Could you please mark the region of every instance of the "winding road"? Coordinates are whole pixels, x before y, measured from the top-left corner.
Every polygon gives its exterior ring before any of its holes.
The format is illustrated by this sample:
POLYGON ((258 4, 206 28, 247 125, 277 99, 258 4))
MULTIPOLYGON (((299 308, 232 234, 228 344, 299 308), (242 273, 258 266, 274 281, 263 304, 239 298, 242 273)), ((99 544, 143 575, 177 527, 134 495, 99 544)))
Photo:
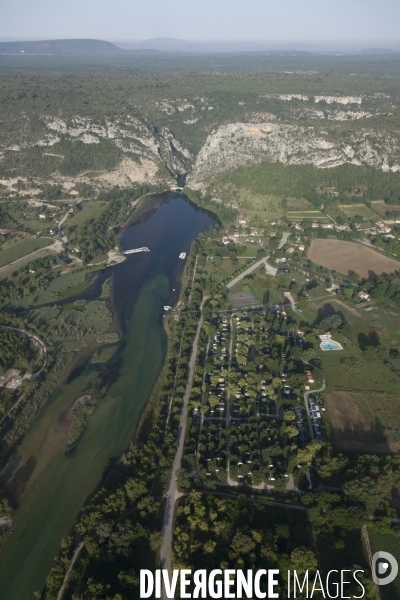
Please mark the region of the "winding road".
MULTIPOLYGON (((37 372, 30 375, 25 375, 25 378, 31 381, 35 379, 40 375, 47 364, 48 357, 47 352, 47 348, 45 344, 37 335, 25 330, 9 326, 1 325, 0 324, 0 328, 11 330, 21 334, 35 341, 42 347, 43 355, 43 365, 37 372)), ((1 419, 0 424, 14 411, 25 397, 26 393, 21 395, 18 399, 9 410, 1 419)))

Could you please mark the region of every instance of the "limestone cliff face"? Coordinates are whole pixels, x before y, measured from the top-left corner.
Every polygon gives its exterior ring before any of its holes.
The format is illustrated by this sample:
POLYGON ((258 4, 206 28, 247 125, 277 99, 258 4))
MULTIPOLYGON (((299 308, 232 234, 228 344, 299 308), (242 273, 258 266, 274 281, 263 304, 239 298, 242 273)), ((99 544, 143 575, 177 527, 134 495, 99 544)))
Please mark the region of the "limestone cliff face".
MULTIPOLYGON (((122 114, 98 120, 82 115, 66 116, 17 114, 7 126, 0 113, 0 162, 4 150, 11 149, 16 151, 34 146, 42 147, 44 153, 56 152, 51 147, 62 139, 90 144, 98 144, 105 140, 117 146, 125 155, 116 171, 91 175, 101 185, 131 185, 136 182, 167 180, 172 184, 188 172, 188 185, 198 188, 204 187, 218 173, 243 165, 268 160, 291 164, 312 164, 319 168, 330 168, 346 163, 360 165, 365 164, 387 171, 400 171, 400 132, 393 123, 387 121, 400 104, 399 100, 381 93, 368 96, 312 96, 296 93, 282 94, 262 94, 254 100, 252 110, 244 99, 237 103, 242 113, 241 119, 236 122, 209 99, 202 97, 158 100, 146 113, 146 107, 140 107, 134 115, 122 114), (196 144, 191 146, 192 132, 196 138, 196 144), (276 114, 270 111, 275 107, 276 114)), ((54 172, 48 181, 74 186, 54 172)))
POLYGON ((78 140, 86 144, 98 144, 103 139, 108 139, 124 152, 140 157, 142 163, 150 161, 164 166, 172 177, 187 171, 192 161, 192 155, 167 127, 158 127, 146 118, 140 119, 133 117, 116 118, 114 121, 107 120, 103 123, 97 123, 88 117, 80 116, 75 116, 70 119, 57 118, 42 115, 40 125, 31 123, 29 119, 20 120, 16 128, 12 139, 3 139, 0 146, 1 150, 11 149, 16 151, 36 145, 41 147, 52 146, 61 140, 61 136, 72 141, 78 140))
POLYGON ((271 122, 258 124, 250 123, 234 123, 223 126, 211 133, 198 155, 188 178, 188 185, 199 188, 206 184, 214 174, 246 164, 265 160, 278 161, 284 164, 312 164, 319 168, 331 168, 346 163, 359 165, 366 164, 387 170, 400 171, 400 146, 397 138, 384 135, 378 136, 376 131, 366 129, 343 137, 343 142, 336 142, 327 132, 323 134, 312 126, 303 126, 271 122))

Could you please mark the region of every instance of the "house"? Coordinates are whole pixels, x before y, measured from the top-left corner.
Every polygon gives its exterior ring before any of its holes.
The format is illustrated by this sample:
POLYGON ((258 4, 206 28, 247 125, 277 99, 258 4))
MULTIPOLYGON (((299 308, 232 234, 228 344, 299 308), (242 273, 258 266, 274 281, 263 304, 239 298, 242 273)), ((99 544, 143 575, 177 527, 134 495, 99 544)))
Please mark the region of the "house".
POLYGON ((222 239, 223 244, 225 245, 229 244, 230 240, 229 237, 225 236, 222 239))
POLYGON ((328 224, 324 224, 321 226, 325 229, 333 229, 333 227, 334 227, 332 223, 326 223, 328 224))
POLYGON ((276 235, 276 231, 272 231, 268 234, 272 237, 275 237, 276 235))
POLYGON ((366 291, 361 291, 363 290, 359 291, 357 295, 363 300, 368 300, 370 296, 369 295, 366 291))
POLYGON ((319 227, 319 223, 313 222, 311 226, 313 228, 317 228, 319 227))
POLYGON ((310 383, 314 383, 315 380, 314 379, 311 371, 310 370, 306 370, 306 377, 308 382, 310 383))
POLYGON ((340 286, 336 284, 332 283, 330 287, 325 289, 329 292, 334 292, 336 293, 340 288, 340 286))
POLYGON ((39 214, 39 218, 42 219, 46 219, 46 215, 44 214, 39 214))
POLYGON ((289 253, 293 253, 294 251, 294 247, 290 247, 288 248, 287 248, 286 252, 289 253))
POLYGON ((233 235, 234 235, 235 238, 239 238, 240 236, 239 231, 235 231, 233 235))
POLYGON ((284 305, 278 305, 272 304, 270 308, 270 310, 272 313, 283 314, 281 315, 286 315, 286 313, 284 305))
POLYGON ((305 246, 303 244, 299 244, 298 248, 299 248, 300 251, 304 251, 305 250, 305 246))
POLYGON ((299 223, 295 223, 294 228, 297 230, 301 230, 302 228, 299 223))

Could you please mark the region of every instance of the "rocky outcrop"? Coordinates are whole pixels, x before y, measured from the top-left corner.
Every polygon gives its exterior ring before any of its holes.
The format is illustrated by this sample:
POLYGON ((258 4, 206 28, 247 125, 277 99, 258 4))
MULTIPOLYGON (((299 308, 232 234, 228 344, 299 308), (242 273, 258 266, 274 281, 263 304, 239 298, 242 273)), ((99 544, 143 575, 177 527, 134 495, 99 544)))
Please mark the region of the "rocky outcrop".
POLYGON ((285 164, 312 164, 319 168, 331 168, 345 163, 358 164, 366 164, 392 171, 400 170, 400 156, 398 140, 384 135, 378 140, 376 131, 360 131, 357 135, 351 134, 340 143, 335 139, 329 139, 329 132, 320 133, 313 126, 303 126, 273 122, 260 124, 246 123, 234 123, 223 126, 211 133, 198 155, 188 178, 188 184, 195 188, 203 187, 216 173, 234 168, 247 163, 259 162, 263 160, 279 161, 285 164))
POLYGON ((39 130, 36 123, 34 128, 28 120, 24 120, 23 125, 25 136, 16 131, 14 139, 18 139, 19 144, 6 139, 3 141, 2 150, 12 149, 16 151, 33 146, 52 146, 61 140, 61 136, 72 141, 78 140, 86 144, 99 144, 103 138, 109 140, 128 155, 133 154, 146 164, 148 169, 149 161, 157 165, 162 164, 173 178, 188 170, 193 158, 189 151, 173 134, 167 127, 158 127, 153 123, 146 119, 141 120, 137 118, 128 116, 123 119, 118 117, 113 121, 107 120, 103 123, 98 123, 88 117, 77 116, 67 119, 42 115, 40 120, 43 128, 39 130))

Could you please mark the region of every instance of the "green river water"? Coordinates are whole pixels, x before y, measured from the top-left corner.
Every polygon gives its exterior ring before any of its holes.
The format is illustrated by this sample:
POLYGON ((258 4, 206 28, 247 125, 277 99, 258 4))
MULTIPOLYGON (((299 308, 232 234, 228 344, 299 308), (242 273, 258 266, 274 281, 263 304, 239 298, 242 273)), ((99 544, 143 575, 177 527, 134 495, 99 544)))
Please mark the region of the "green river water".
POLYGON ((176 300, 183 263, 178 257, 180 252, 189 250, 191 243, 200 231, 208 229, 213 222, 210 216, 192 205, 181 195, 167 195, 165 201, 148 220, 125 231, 122 240, 123 248, 147 246, 152 250, 149 254, 131 255, 126 262, 114 268, 114 303, 125 329, 123 358, 118 373, 105 398, 99 404, 74 452, 67 454, 66 434, 62 427, 61 415, 78 395, 88 388, 98 373, 89 362, 72 381, 59 386, 3 469, 0 481, 19 501, 14 526, 14 533, 7 538, 0 551, 0 600, 32 600, 34 590, 40 589, 62 539, 69 531, 79 511, 98 483, 111 458, 121 453, 129 442, 141 411, 153 387, 165 359, 166 338, 162 323, 163 303, 176 300))

